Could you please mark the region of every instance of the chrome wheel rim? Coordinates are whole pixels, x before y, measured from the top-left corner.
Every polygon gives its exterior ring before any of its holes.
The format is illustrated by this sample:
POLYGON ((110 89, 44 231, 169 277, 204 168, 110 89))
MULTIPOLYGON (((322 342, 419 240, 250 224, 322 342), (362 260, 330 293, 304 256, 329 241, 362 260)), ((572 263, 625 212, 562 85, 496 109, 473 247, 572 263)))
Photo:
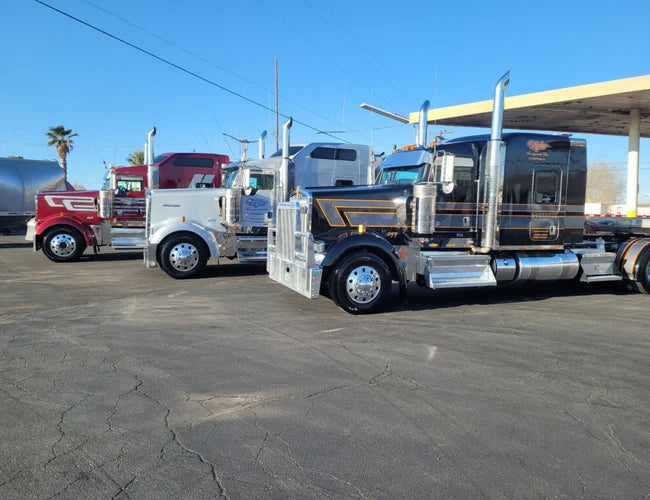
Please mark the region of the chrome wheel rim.
POLYGON ((55 235, 50 241, 49 246, 52 253, 58 257, 65 257, 69 256, 75 252, 76 248, 76 242, 74 238, 68 234, 64 233, 55 235))
POLYGON ((195 268, 199 261, 199 254, 196 247, 189 243, 179 243, 172 248, 169 254, 170 265, 177 271, 186 272, 195 268))
POLYGON ((354 268, 346 278, 346 292, 349 299, 356 303, 363 304, 368 303, 375 299, 381 292, 381 279, 377 270, 370 266, 366 265, 354 268))

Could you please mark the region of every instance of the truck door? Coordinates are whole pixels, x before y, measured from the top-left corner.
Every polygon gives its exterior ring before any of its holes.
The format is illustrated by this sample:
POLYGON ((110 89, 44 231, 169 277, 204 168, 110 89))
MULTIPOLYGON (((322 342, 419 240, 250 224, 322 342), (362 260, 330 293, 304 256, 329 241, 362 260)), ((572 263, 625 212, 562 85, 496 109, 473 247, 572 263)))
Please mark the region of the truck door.
POLYGON ((533 246, 560 245, 564 243, 565 228, 569 142, 566 137, 560 136, 551 139, 547 136, 526 134, 514 134, 508 140, 503 183, 503 203, 500 218, 500 246, 533 246))
POLYGON ((116 179, 116 188, 114 193, 113 214, 113 218, 123 223, 144 221, 145 211, 144 188, 144 182, 142 177, 134 176, 118 176, 116 179))
POLYGON ((549 244, 563 244, 563 238, 565 214, 565 205, 563 200, 564 188, 566 181, 563 170, 561 165, 544 164, 536 166, 533 170, 532 186, 529 204, 531 215, 528 230, 529 237, 532 243, 549 244))
POLYGON ((256 169, 248 169, 248 185, 252 190, 251 194, 242 194, 240 212, 241 216, 240 225, 249 228, 269 226, 272 222, 273 203, 274 173, 273 169, 254 170, 256 169))

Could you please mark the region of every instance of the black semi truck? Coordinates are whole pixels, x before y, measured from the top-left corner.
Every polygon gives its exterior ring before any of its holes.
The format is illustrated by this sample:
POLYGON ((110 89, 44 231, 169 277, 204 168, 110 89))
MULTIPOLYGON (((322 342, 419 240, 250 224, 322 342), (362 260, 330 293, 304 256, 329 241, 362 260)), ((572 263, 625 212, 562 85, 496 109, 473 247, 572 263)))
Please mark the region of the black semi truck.
POLYGON ((431 147, 426 147, 426 109, 421 110, 418 145, 391 154, 379 168, 375 185, 351 188, 300 189, 290 202, 280 204, 276 227, 269 232, 267 269, 271 278, 313 299, 324 293, 349 313, 364 313, 380 309, 394 280, 400 284, 401 296, 405 297, 408 280, 433 289, 495 286, 506 283, 574 279, 591 282, 627 280, 643 293, 650 293, 650 239, 633 233, 618 234, 616 230, 585 237, 584 208, 587 170, 585 141, 564 135, 529 133, 502 133, 503 100, 509 77, 507 73, 496 85, 491 135, 454 139, 431 147))

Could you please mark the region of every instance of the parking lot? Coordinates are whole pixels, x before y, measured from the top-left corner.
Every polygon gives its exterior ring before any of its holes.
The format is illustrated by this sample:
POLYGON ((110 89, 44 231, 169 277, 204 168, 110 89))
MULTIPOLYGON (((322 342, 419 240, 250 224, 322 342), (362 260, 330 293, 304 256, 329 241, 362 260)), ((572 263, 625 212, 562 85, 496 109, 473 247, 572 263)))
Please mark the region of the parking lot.
POLYGON ((312 302, 269 280, 262 266, 230 264, 211 267, 203 279, 176 282, 157 270, 146 270, 138 253, 105 252, 72 264, 53 264, 18 236, 0 236, 0 498, 354 498, 527 497, 646 498, 650 493, 650 298, 615 286, 562 283, 518 289, 439 292, 409 287, 410 305, 399 305, 397 290, 393 290, 394 305, 380 315, 350 316, 324 297, 312 302))

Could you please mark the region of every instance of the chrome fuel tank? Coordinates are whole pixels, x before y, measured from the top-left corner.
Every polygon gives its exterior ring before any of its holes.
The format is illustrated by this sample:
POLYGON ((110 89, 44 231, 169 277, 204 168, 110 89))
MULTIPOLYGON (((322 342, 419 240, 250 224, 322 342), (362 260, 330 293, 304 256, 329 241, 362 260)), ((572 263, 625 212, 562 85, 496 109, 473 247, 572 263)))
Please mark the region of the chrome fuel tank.
POLYGON ((511 254, 501 255, 493 260, 492 267, 498 282, 509 282, 542 281, 572 279, 576 277, 580 268, 578 257, 572 253, 546 253, 520 252, 511 254))

